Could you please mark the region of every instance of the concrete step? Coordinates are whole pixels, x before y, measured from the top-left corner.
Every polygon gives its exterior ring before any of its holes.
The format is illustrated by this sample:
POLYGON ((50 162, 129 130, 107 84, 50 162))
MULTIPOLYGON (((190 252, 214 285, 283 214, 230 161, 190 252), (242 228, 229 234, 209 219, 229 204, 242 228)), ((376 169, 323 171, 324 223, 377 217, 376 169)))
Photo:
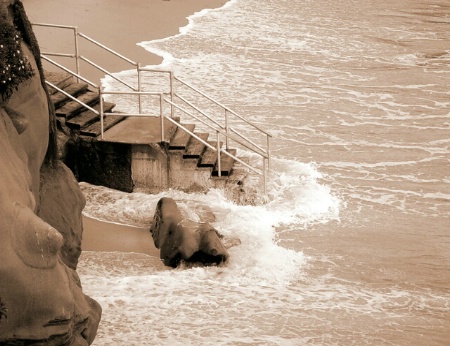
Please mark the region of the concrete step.
MULTIPOLYGON (((88 110, 78 114, 72 118, 66 121, 66 125, 70 128, 75 130, 79 130, 97 121, 100 121, 100 116, 90 110, 88 110)), ((110 112, 115 107, 115 103, 104 102, 104 112, 106 113, 110 112)), ((96 111, 100 111, 100 103, 98 103, 93 107, 96 111)))
MULTIPOLYGON (((74 82, 74 77, 70 74, 66 72, 52 72, 44 71, 45 80, 51 83, 61 89, 63 89, 74 82)), ((57 90, 48 86, 49 94, 53 94, 57 92, 57 90)))
MULTIPOLYGON (((96 121, 90 125, 81 129, 80 132, 81 135, 92 137, 97 137, 101 135, 101 123, 100 121, 96 121)), ((108 130, 109 129, 115 125, 126 119, 128 117, 120 115, 118 112, 116 116, 116 114, 111 114, 105 117, 104 120, 104 131, 108 130)))
MULTIPOLYGON (((214 167, 217 157, 217 152, 208 147, 207 147, 203 154, 202 155, 198 163, 198 167, 214 167)), ((218 142, 208 141, 209 144, 215 148, 216 148, 218 142)), ((220 142, 220 148, 222 147, 223 143, 224 142, 220 142)))
MULTIPOLYGON (((223 153, 221 153, 220 161, 221 163, 221 176, 229 176, 231 173, 235 160, 227 155, 223 153)), ((216 163, 212 172, 212 176, 215 177, 219 176, 218 173, 218 167, 217 163, 216 163)), ((228 152, 234 156, 236 156, 237 149, 228 149, 227 152, 228 152)))
MULTIPOLYGON (((75 97, 78 95, 87 91, 88 85, 87 83, 77 83, 75 82, 71 84, 62 88, 62 90, 63 90, 72 96, 75 97)), ((51 95, 51 99, 54 105, 55 109, 59 108, 66 102, 71 100, 69 97, 62 93, 58 91, 52 94, 51 95)))
MULTIPOLYGON (((185 131, 180 128, 178 128, 174 135, 169 144, 169 150, 185 150, 191 137, 191 135, 185 131)), ((195 124, 181 124, 191 132, 193 132, 195 128, 195 124)))
MULTIPOLYGON (((184 153, 183 154, 183 158, 189 159, 190 158, 200 158, 205 149, 206 145, 201 142, 197 139, 193 137, 192 136, 188 144, 184 153)), ((202 140, 207 141, 209 134, 207 133, 196 133, 196 135, 202 139, 202 140)))
MULTIPOLYGON (((86 109, 84 106, 75 101, 70 101, 65 104, 54 112, 57 114, 55 115, 64 117, 68 120, 76 115, 86 109)), ((91 106, 99 102, 99 96, 98 92, 91 91, 87 91, 76 98, 89 106, 91 106)))

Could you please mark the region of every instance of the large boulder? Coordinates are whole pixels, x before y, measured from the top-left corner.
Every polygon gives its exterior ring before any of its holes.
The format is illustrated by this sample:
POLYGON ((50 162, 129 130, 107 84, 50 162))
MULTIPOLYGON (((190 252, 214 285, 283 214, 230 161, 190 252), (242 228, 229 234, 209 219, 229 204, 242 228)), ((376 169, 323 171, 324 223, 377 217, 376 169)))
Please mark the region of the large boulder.
POLYGON ((156 247, 160 250, 160 257, 166 266, 177 267, 181 261, 190 262, 197 262, 206 265, 216 265, 227 261, 229 257, 227 250, 221 241, 222 236, 208 223, 192 221, 183 217, 175 201, 171 198, 164 197, 159 200, 155 212, 152 225, 150 230, 156 247))
POLYGON ((0 116, 0 341, 0 345, 90 345, 95 338, 101 314, 101 308, 98 303, 83 294, 79 277, 75 270, 79 255, 82 232, 81 211, 84 205, 84 198, 71 172, 56 159, 54 124, 54 114, 43 79, 43 73, 40 63, 38 46, 19 0, 0 0, 0 73, 0 116))

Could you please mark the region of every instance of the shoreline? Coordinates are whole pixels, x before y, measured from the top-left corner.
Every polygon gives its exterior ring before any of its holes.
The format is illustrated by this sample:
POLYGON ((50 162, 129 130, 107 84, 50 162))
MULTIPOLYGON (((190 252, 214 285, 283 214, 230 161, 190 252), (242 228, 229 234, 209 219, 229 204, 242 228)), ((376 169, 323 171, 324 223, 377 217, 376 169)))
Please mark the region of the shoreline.
MULTIPOLYGON (((79 0, 75 1, 69 0, 21 0, 31 23, 48 23, 60 25, 76 26, 79 31, 97 41, 143 66, 150 65, 160 65, 163 61, 163 57, 144 49, 139 43, 168 38, 179 34, 181 29, 189 24, 188 17, 206 9, 215 9, 223 7, 228 0, 135 0, 128 2, 119 0, 101 1, 79 0)), ((71 30, 44 28, 35 26, 34 30, 42 51, 53 51, 63 49, 65 54, 73 52, 73 34, 71 30)), ((114 73, 129 69, 131 65, 91 44, 80 40, 80 54, 101 63, 107 70, 114 73)), ((103 78, 105 74, 88 67, 83 69, 87 77, 95 81, 103 78)), ((45 64, 49 70, 54 70, 45 64)), ((59 62, 64 60, 54 59, 59 62)))

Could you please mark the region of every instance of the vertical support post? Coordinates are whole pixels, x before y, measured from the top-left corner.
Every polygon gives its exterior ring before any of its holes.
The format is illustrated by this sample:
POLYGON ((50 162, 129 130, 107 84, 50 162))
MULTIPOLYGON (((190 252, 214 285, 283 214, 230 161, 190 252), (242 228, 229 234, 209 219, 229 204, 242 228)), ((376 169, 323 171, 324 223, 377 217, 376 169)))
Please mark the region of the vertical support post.
POLYGON ((266 162, 266 158, 263 157, 263 192, 266 197, 267 195, 267 171, 266 162))
POLYGON ((269 172, 271 168, 271 161, 270 148, 271 150, 270 145, 270 136, 268 135, 266 135, 267 139, 267 152, 268 160, 267 158, 268 162, 267 169, 269 172))
MULTIPOLYGON (((77 75, 80 75, 80 68, 79 55, 78 34, 78 28, 76 27, 74 27, 74 43, 75 53, 76 67, 76 71, 77 75)), ((78 77, 77 78, 77 82, 79 83, 80 81, 78 77)))
POLYGON ((229 131, 228 114, 227 109, 223 109, 225 110, 225 128, 226 134, 225 143, 225 147, 228 152, 229 148, 229 131))
POLYGON ((216 131, 217 143, 216 141, 217 155, 217 161, 218 177, 221 177, 221 151, 220 144, 219 131, 216 131))
POLYGON ((99 88, 99 92, 100 108, 100 115, 101 133, 101 138, 103 141, 104 137, 104 112, 103 93, 103 88, 100 84, 99 88))
POLYGON ((138 97, 138 106, 139 114, 142 114, 142 96, 140 92, 142 91, 141 78, 141 71, 140 64, 139 61, 136 65, 137 74, 138 92, 139 92, 138 97))
POLYGON ((161 93, 160 96, 160 123, 161 139, 161 143, 164 142, 164 123, 163 106, 163 93, 161 93))
MULTIPOLYGON (((174 101, 174 72, 172 71, 170 71, 170 97, 172 104, 174 101)), ((173 104, 170 105, 171 109, 171 118, 173 119, 175 115, 175 109, 173 105, 173 104)))

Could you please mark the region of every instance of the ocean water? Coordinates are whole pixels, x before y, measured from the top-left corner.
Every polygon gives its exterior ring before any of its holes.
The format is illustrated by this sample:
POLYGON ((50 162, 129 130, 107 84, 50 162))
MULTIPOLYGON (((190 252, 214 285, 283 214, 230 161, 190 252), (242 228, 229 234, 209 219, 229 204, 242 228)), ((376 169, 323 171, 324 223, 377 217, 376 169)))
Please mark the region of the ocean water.
MULTIPOLYGON (((268 204, 242 207, 226 199, 221 191, 213 190, 206 194, 190 194, 172 190, 157 195, 129 194, 81 183, 87 199, 85 214, 99 219, 144 227, 150 222, 158 199, 169 195, 178 202, 183 213, 192 219, 210 221, 223 235, 241 238, 241 245, 230 248, 231 259, 224 267, 182 267, 175 270, 164 267, 157 257, 133 253, 83 252, 78 269, 85 291, 103 306, 103 315, 95 345, 450 345, 450 6, 447 0, 293 0, 231 0, 223 8, 196 13, 179 35, 161 40, 138 43, 149 51, 165 57, 160 69, 172 69, 178 75, 272 133, 272 169, 268 186, 268 204)), ((121 89, 112 79, 103 80, 107 90, 121 89)), ((118 74, 132 79, 130 70, 118 74)), ((149 90, 160 82, 147 81, 149 90)), ((122 108, 133 107, 124 98, 122 108)))

